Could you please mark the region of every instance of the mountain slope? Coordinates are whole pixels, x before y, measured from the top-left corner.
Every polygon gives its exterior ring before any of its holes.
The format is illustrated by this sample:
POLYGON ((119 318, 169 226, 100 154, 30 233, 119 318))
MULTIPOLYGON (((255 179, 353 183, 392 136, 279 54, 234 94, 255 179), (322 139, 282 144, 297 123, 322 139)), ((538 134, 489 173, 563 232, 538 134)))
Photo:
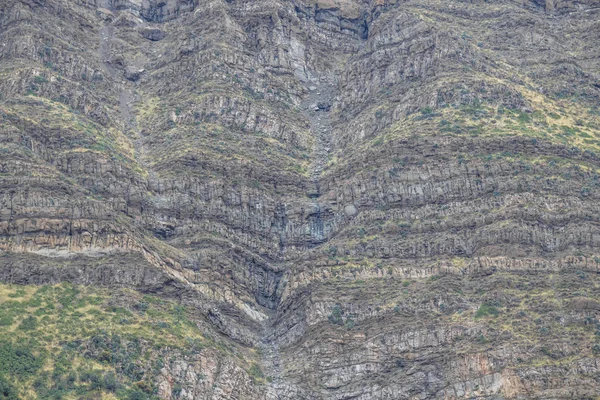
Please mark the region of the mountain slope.
MULTIPOLYGON (((182 306, 190 339, 205 340, 201 351, 178 336, 178 351, 163 343, 145 359, 128 360, 143 372, 117 381, 118 388, 94 387, 79 370, 62 396, 158 396, 162 398, 586 398, 597 394, 599 230, 597 212, 600 133, 600 3, 596 1, 374 1, 192 0, 144 1, 6 0, 0 6, 0 147, 0 278, 15 297, 15 312, 3 327, 3 348, 26 346, 55 372, 59 360, 48 351, 76 340, 85 348, 93 348, 94 338, 127 334, 149 343, 156 340, 121 323, 58 340, 45 325, 36 328, 39 343, 17 342, 25 314, 39 312, 28 296, 53 290, 100 291, 96 314, 121 321, 112 301, 140 326, 178 327, 183 323, 137 309, 143 294, 166 304, 160 312, 182 306), (160 352, 172 361, 159 368, 148 367, 160 352)), ((40 388, 18 370, 1 370, 17 395, 42 398, 62 379, 59 372, 40 388)), ((92 352, 81 362, 106 374, 119 373, 125 366, 92 352)), ((50 320, 78 317, 79 310, 44 311, 50 320)))

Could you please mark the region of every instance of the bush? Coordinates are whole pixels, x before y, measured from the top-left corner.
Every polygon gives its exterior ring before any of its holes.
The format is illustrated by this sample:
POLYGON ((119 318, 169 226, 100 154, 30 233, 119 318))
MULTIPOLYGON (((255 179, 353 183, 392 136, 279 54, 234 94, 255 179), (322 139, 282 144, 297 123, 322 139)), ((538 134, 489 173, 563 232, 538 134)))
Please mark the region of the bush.
POLYGON ((141 301, 143 302, 138 303, 135 307, 138 311, 142 312, 146 312, 147 311, 149 307, 148 303, 141 301))
POLYGON ((59 295, 58 302, 65 308, 71 307, 79 292, 80 291, 70 285, 64 284, 62 286, 62 290, 59 295))
POLYGON ((332 259, 336 258, 337 254, 338 251, 336 246, 329 246, 328 250, 327 251, 328 254, 330 259, 332 259))
POLYGON ((25 318, 21 323, 18 328, 19 329, 25 331, 31 331, 36 329, 37 327, 37 317, 30 315, 31 316, 25 318))
POLYGON ((93 371, 85 371, 80 374, 80 381, 83 382, 88 382, 92 385, 89 385, 94 388, 102 386, 101 381, 102 383, 102 377, 100 372, 99 371, 95 371, 91 370, 93 371))
POLYGON ((496 306, 487 303, 483 303, 477 311, 475 315, 475 318, 480 318, 488 316, 496 316, 500 314, 500 312, 496 306))
POLYGON ((153 393, 154 389, 153 385, 150 382, 146 381, 139 381, 135 383, 135 386, 144 393, 149 394, 153 393))
POLYGON ((262 371, 259 366, 255 363, 250 367, 249 372, 249 373, 253 378, 258 379, 264 378, 264 375, 262 371))
POLYGON ((11 342, 0 342, 0 374, 4 373, 8 373, 20 376, 26 376, 33 375, 41 368, 43 360, 39 357, 35 357, 31 352, 31 350, 25 347, 15 347, 11 342))
POLYGON ((355 321, 353 319, 349 318, 348 317, 345 323, 345 327, 350 330, 351 329, 355 326, 355 321))
POLYGON ((147 400, 151 398, 149 395, 144 392, 140 390, 133 390, 129 392, 127 399, 130 400, 147 400))
POLYGON ((333 308, 331 313, 328 317, 328 320, 333 324, 339 325, 343 325, 342 312, 341 308, 339 304, 336 304, 333 308))
POLYGON ((0 375, 0 399, 5 400, 18 400, 18 395, 16 390, 8 380, 2 375, 0 375))
POLYGON ((114 372, 108 372, 104 377, 104 388, 108 391, 112 392, 116 392, 119 387, 119 384, 117 380, 116 376, 114 372))
POLYGON ((65 353, 61 353, 56 359, 54 367, 54 374, 59 376, 68 373, 70 369, 71 365, 71 361, 66 357, 65 353))
POLYGON ((172 396, 174 397, 178 397, 181 393, 183 389, 181 385, 179 384, 175 384, 173 387, 172 392, 172 396))
POLYGON ((2 313, 0 313, 0 326, 9 326, 13 324, 13 317, 10 315, 2 313))

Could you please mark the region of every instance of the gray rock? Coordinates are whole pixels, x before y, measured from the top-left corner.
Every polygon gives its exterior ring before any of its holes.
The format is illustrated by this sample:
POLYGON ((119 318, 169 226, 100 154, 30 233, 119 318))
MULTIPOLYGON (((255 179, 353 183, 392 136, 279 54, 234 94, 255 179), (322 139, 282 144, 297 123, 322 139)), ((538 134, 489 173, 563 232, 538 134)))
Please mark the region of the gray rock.
POLYGON ((139 31, 142 36, 143 37, 149 40, 154 41, 158 41, 162 40, 166 37, 166 33, 163 31, 157 28, 141 28, 139 31))
POLYGON ((358 210, 356 208, 353 204, 349 204, 344 207, 344 212, 346 215, 347 216, 351 218, 356 216, 358 214, 358 210))

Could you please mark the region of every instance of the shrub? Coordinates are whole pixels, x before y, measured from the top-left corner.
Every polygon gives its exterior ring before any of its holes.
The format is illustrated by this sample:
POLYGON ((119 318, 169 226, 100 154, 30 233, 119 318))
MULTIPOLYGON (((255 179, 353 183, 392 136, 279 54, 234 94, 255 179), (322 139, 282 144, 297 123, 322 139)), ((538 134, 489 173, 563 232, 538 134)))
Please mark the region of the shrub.
POLYGON ((178 397, 182 391, 183 389, 181 385, 179 384, 175 384, 173 387, 172 392, 172 396, 174 397, 178 397))
POLYGON ((262 371, 259 366, 255 363, 253 363, 248 372, 254 379, 261 379, 265 376, 264 375, 262 371))
POLYGON ((345 323, 345 327, 349 330, 352 329, 355 325, 355 321, 353 319, 349 318, 348 317, 345 323))
POLYGON ((72 306, 72 304, 79 292, 78 290, 70 285, 63 284, 62 289, 62 293, 61 291, 58 298, 58 302, 65 308, 72 306))
POLYGON ((147 311, 149 307, 148 303, 143 301, 141 302, 139 302, 135 307, 136 309, 142 313, 147 311))
POLYGON ((0 399, 5 400, 18 400, 19 398, 16 390, 12 385, 4 376, 0 375, 0 399))
POLYGON ((102 379, 102 377, 99 371, 96 371, 93 370, 89 371, 85 371, 80 374, 80 378, 81 382, 87 382, 92 384, 92 386, 101 386, 100 383, 102 379))
POLYGON ((116 376, 114 372, 108 372, 104 377, 104 387, 107 391, 114 392, 119 388, 119 384, 117 380, 116 376))
POLYGON ((500 312, 496 306, 487 303, 483 303, 477 311, 475 315, 475 318, 480 318, 488 316, 495 316, 499 315, 500 312))
POLYGON ((18 329, 25 331, 31 331, 36 329, 37 327, 37 317, 31 315, 23 319, 23 320, 19 326, 18 329))
POLYGON ((35 374, 42 367, 42 359, 33 355, 30 349, 23 347, 15 347, 11 342, 0 342, 0 374, 5 373, 9 373, 21 376, 27 376, 35 374))
MULTIPOLYGON (((134 384, 136 385, 139 390, 146 394, 150 394, 152 393, 154 389, 152 384, 150 382, 144 381, 139 381, 134 384)), ((145 399, 148 398, 147 396, 143 398, 145 399)))
POLYGON ((336 258, 337 254, 338 251, 336 246, 329 246, 328 250, 327 251, 329 255, 329 258, 332 259, 336 258))
POLYGON ((142 391, 140 390, 133 390, 131 391, 130 391, 127 397, 128 400, 146 400, 150 399, 150 396, 142 391))
POLYGON ((10 315, 0 312, 0 326, 9 326, 13 324, 13 317, 10 315))
POLYGON ((331 313, 328 317, 328 320, 333 324, 339 325, 343 325, 342 312, 341 308, 339 304, 336 304, 333 308, 331 313))

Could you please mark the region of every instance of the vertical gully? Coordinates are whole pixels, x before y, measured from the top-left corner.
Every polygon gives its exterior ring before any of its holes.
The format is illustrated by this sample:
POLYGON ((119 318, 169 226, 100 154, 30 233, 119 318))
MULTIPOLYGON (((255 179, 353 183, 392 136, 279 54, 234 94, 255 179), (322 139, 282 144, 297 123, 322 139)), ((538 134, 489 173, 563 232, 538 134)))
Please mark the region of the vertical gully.
MULTIPOLYGON (((331 150, 331 138, 332 132, 330 116, 334 89, 334 80, 327 77, 323 77, 315 79, 307 84, 308 93, 301 105, 301 109, 309 124, 310 133, 314 136, 314 144, 312 162, 310 174, 312 186, 307 194, 311 199, 311 209, 309 213, 310 241, 312 245, 318 245, 326 240, 326 232, 321 213, 321 207, 318 201, 321 195, 319 182, 323 171, 328 161, 331 150)), ((263 322, 263 327, 261 348, 265 373, 269 381, 267 396, 269 400, 281 399, 286 387, 283 381, 284 369, 280 356, 279 345, 275 331, 275 312, 271 317, 263 322)))
POLYGON ((311 179, 312 187, 308 195, 312 200, 312 209, 310 212, 310 232, 312 244, 316 245, 322 243, 326 238, 325 229, 321 213, 321 207, 318 200, 321 195, 320 184, 319 182, 323 171, 327 163, 331 149, 331 134, 332 130, 331 125, 330 112, 332 105, 333 94, 334 88, 333 79, 326 77, 322 77, 316 79, 308 85, 308 94, 301 105, 303 113, 305 114, 309 123, 310 131, 314 138, 313 159, 311 169, 311 179))
MULTIPOLYGON (((119 92, 118 97, 120 114, 126 132, 128 132, 132 140, 134 146, 136 159, 144 171, 151 173, 151 171, 144 162, 144 153, 143 139, 139 130, 133 110, 133 105, 136 100, 136 96, 132 87, 133 83, 126 80, 123 72, 118 70, 112 62, 111 47, 111 43, 114 37, 114 27, 110 19, 106 18, 100 32, 100 42, 98 54, 104 73, 114 81, 119 92)), ((99 0, 98 6, 112 12, 115 12, 111 0, 99 0)))

